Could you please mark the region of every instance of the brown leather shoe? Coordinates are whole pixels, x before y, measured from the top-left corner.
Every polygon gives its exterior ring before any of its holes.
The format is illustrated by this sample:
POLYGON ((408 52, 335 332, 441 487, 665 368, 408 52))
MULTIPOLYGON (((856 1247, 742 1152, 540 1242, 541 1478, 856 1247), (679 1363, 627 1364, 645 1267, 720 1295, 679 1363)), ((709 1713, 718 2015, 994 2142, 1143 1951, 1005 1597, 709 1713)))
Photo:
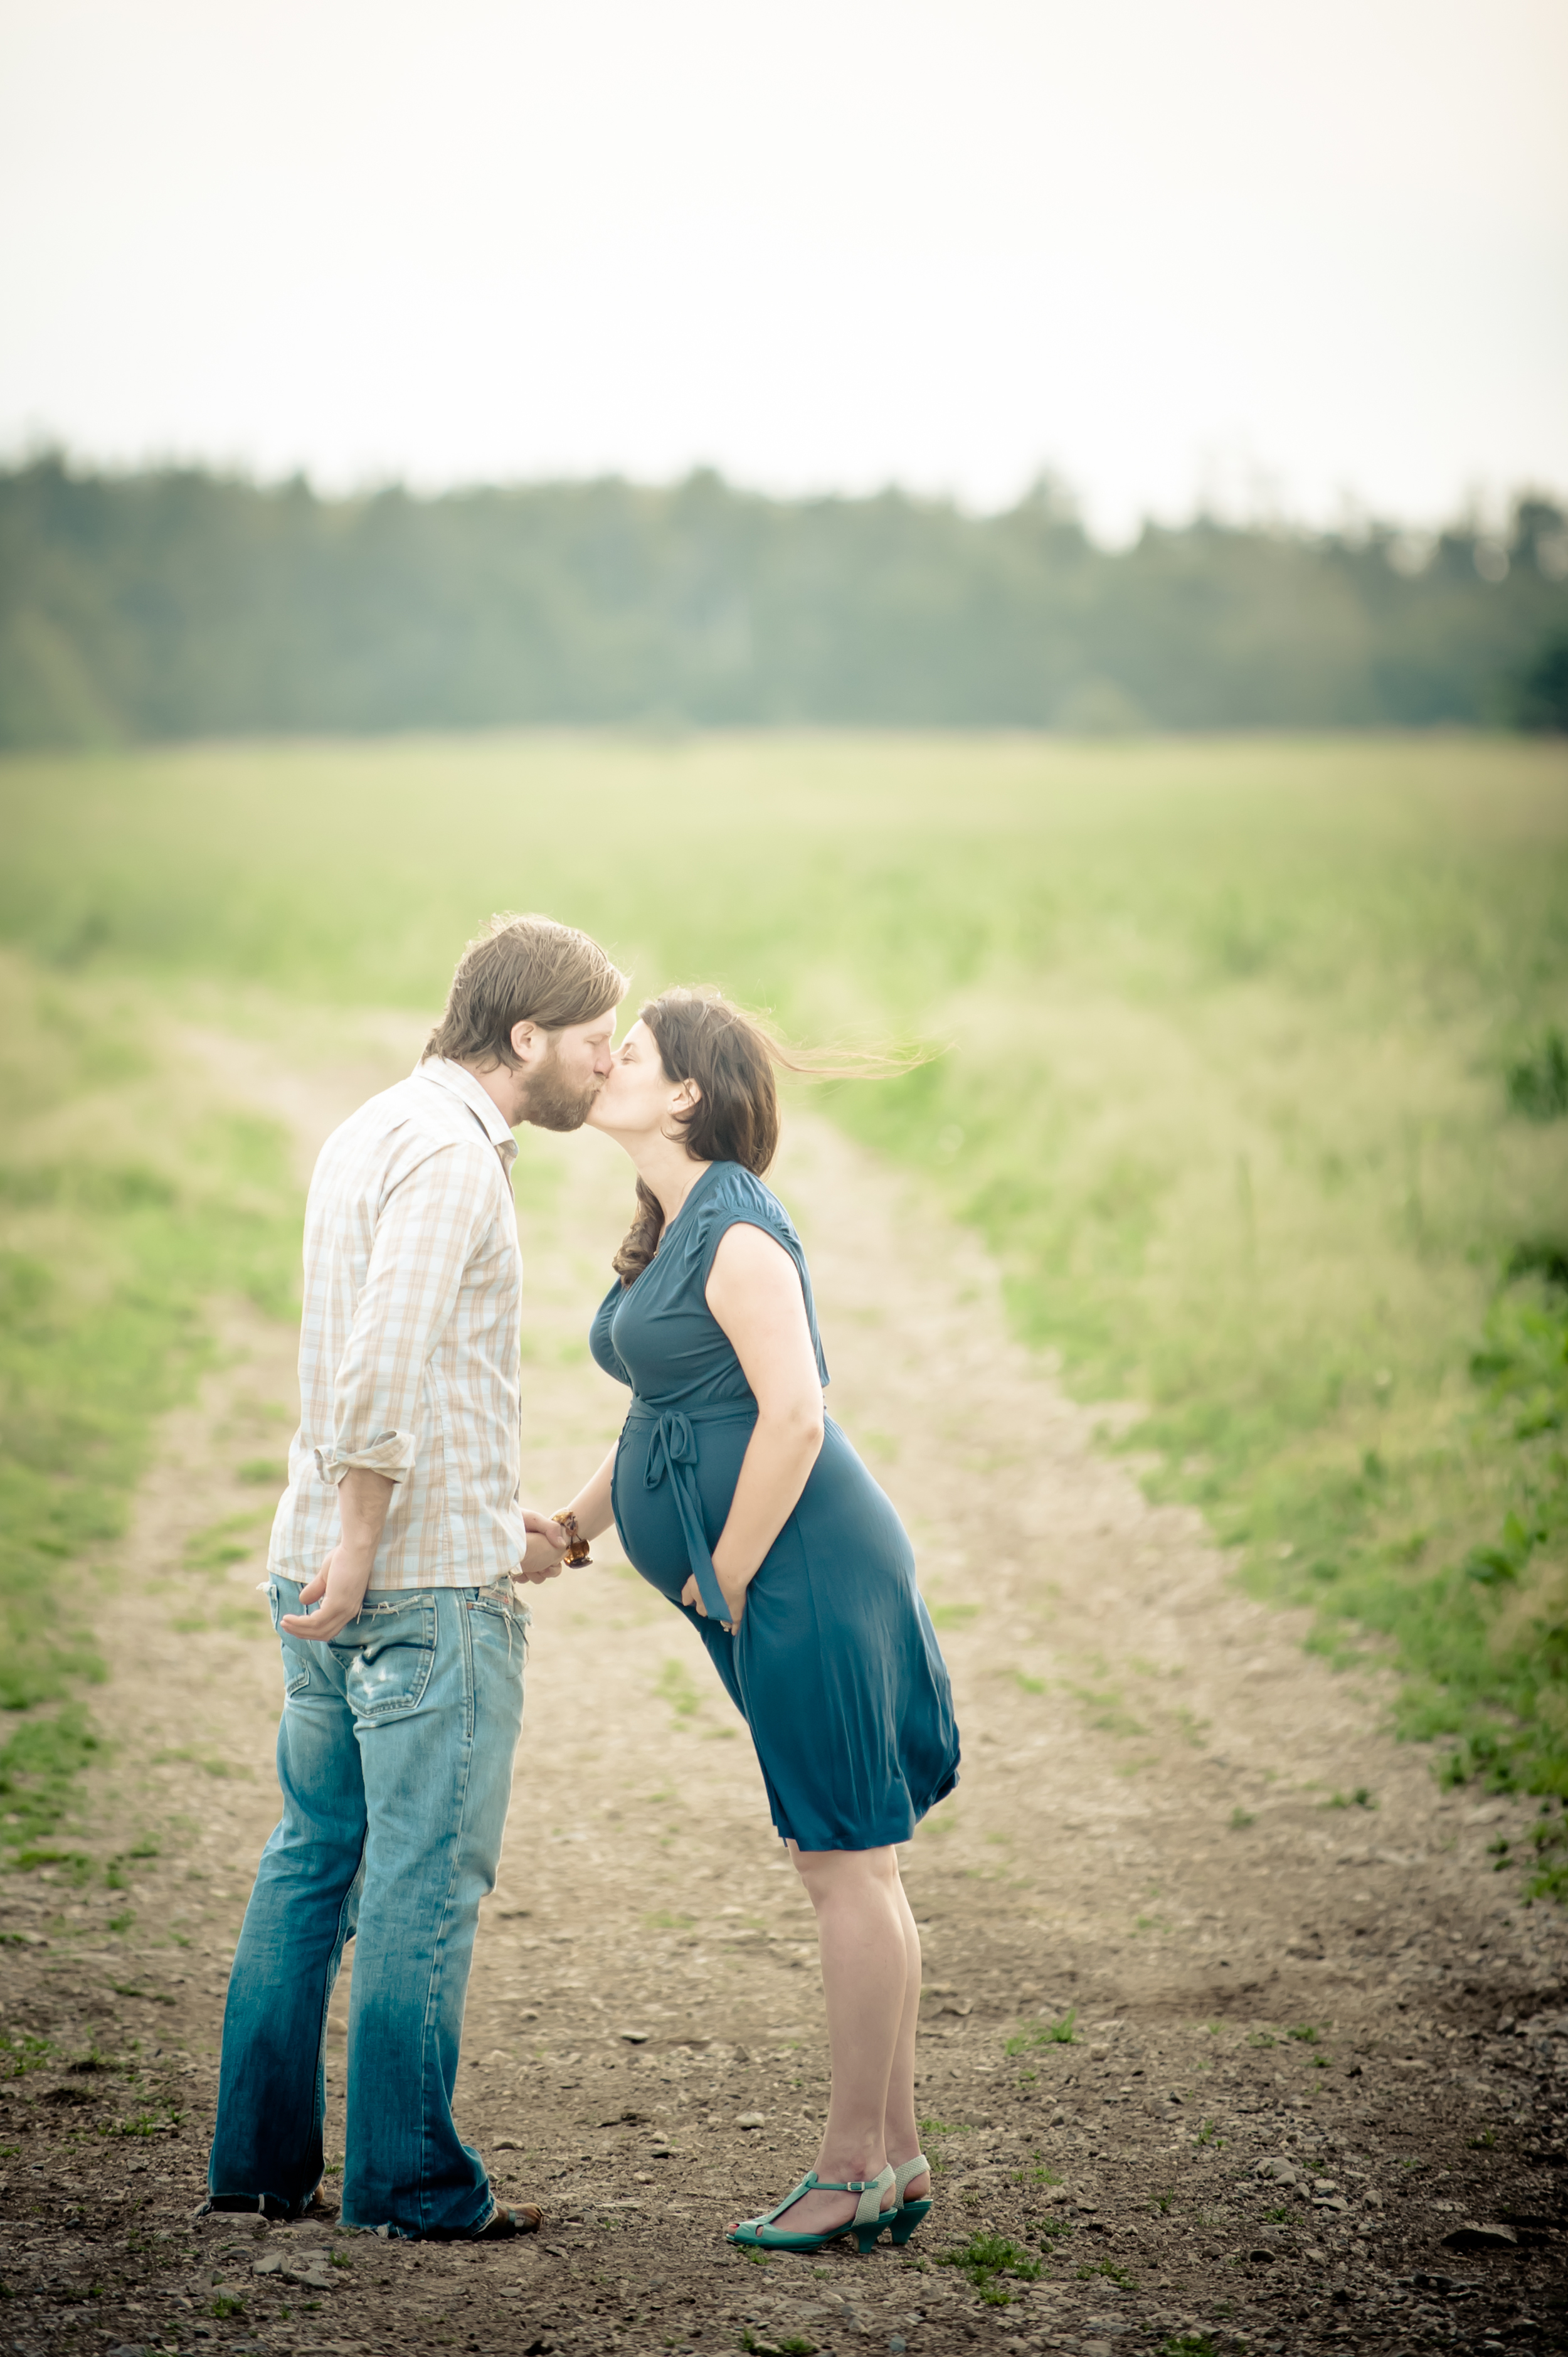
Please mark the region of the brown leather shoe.
POLYGON ((486 2226, 469 2239, 477 2241, 499 2241, 539 2231, 542 2224, 542 2212, 537 2205, 522 2204, 513 2208, 497 2207, 486 2226))

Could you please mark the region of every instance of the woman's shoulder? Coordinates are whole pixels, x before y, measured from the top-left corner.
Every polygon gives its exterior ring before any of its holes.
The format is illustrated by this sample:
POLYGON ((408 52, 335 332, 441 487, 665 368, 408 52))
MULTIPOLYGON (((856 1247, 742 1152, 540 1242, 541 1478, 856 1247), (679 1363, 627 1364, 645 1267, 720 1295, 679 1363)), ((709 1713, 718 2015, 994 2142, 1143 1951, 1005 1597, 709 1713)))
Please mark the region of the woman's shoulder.
POLYGON ((795 1239, 795 1231, 785 1206, 759 1177, 739 1163, 713 1164, 701 1209, 701 1221, 709 1232, 739 1218, 795 1239))

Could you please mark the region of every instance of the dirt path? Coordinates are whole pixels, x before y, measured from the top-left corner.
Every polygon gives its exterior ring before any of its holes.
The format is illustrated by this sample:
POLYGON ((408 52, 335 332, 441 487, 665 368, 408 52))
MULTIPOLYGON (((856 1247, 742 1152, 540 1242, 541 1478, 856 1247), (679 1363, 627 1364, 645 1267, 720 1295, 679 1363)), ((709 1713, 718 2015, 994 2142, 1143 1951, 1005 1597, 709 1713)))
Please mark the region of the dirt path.
MULTIPOLYGON (((826 2066, 809 1912, 770 1835, 751 1750, 692 1636, 603 1542, 597 1566, 538 1594, 523 1738, 499 1888, 485 1913, 469 2002, 461 2115, 505 2192, 545 2204, 538 2240, 469 2254, 369 2244, 311 2228, 194 2235, 225 1973, 257 1851, 274 1816, 275 1654, 254 1586, 293 1406, 293 1337, 238 1306, 222 1313, 228 1363, 167 1426, 102 1622, 115 1676, 93 1707, 116 1741, 93 1803, 123 1889, 71 1891, 64 1868, 15 1878, 0 1896, 6 2027, 36 2065, 4 2089, 6 2337, 22 2352, 72 2347, 593 2350, 1058 2348, 1080 2351, 1473 2343, 1500 2326, 1538 2347, 1568 2334, 1560 2233, 1568 2054, 1561 1922, 1493 1872, 1487 1846, 1530 1808, 1439 1792, 1426 1758, 1386 1740, 1375 1679, 1337 1677, 1300 1649, 1301 1627, 1238 1596, 1193 1515, 1151 1508, 1081 1411, 1006 1336, 994 1274, 974 1244, 820 1121, 796 1114, 776 1180, 807 1239, 833 1383, 830 1403, 907 1518, 954 1674, 966 1752, 962 1785, 910 1845, 906 1871, 927 1950, 921 2085, 939 2210, 908 2254, 752 2265, 717 2240, 719 2221, 776 2197, 810 2161, 826 2066), (1038 2272, 990 2279, 1001 2305, 939 2255, 1002 2236, 1038 2272), (79 2067, 90 2043, 116 2067, 79 2067)), ((518 1187, 525 1254, 525 1487, 545 1506, 567 1491, 618 1426, 621 1394, 588 1361, 583 1335, 629 1199, 620 1158, 599 1139, 524 1136, 518 1187)), ((304 1166, 340 1114, 410 1063, 409 1034, 370 1023, 335 1066, 306 1069, 277 1049, 193 1037, 223 1087, 290 1120, 304 1166)), ((342 2004, 334 2005, 328 2151, 341 2151, 342 2004)))

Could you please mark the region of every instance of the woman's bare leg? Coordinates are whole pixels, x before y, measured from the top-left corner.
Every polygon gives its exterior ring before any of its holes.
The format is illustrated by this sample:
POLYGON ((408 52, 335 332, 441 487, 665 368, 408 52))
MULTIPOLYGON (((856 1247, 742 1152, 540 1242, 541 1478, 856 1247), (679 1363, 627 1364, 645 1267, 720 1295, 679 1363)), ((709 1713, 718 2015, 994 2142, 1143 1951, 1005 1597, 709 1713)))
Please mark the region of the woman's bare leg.
MULTIPOLYGON (((815 2167, 818 2176, 833 2180, 870 2180, 886 2165, 886 2126, 890 2083, 907 2009, 908 1947, 896 1857, 891 1849, 805 1853, 789 1846, 816 1912, 830 2044, 832 2080, 829 2114, 815 2167)), ((779 2231, 816 2233, 849 2222, 859 2197, 811 2191, 778 2220, 779 2231)))
MULTIPOLYGON (((922 1968, 919 1935, 895 1862, 895 1891, 905 1939, 906 1957, 905 1999, 897 2039, 885 2115, 885 2144, 888 2159, 896 2168, 913 2158, 921 2149, 914 2087, 914 2072, 922 1968)), ((923 2172, 905 2188, 905 2200, 920 2200, 929 2195, 929 2174, 923 2172)))

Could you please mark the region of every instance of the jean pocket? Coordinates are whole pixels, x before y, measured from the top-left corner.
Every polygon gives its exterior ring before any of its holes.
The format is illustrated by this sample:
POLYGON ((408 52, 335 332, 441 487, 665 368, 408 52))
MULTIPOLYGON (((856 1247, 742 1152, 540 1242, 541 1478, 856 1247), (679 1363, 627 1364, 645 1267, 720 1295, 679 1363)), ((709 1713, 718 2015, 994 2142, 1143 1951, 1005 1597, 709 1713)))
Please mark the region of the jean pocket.
POLYGON ((305 1690, 310 1684, 309 1651, 280 1626, 284 1612, 297 1610, 298 1583, 293 1584, 295 1591, 291 1599, 285 1600, 277 1577, 273 1577, 267 1582, 268 1607, 274 1631, 278 1635, 285 1675, 285 1697, 286 1701, 305 1690))
POLYGON ((526 1665, 532 1610, 517 1598, 510 1584, 480 1589, 468 1602, 467 1608, 477 1618, 478 1628, 498 1638, 504 1632, 509 1663, 512 1660, 514 1645, 518 1650, 518 1659, 526 1665))
POLYGON ((435 1663, 438 1610, 433 1595, 411 1595, 405 1604, 378 1605, 366 1610, 331 1642, 332 1652, 344 1667, 346 1697, 357 1717, 375 1720, 416 1708, 425 1694, 435 1663))

